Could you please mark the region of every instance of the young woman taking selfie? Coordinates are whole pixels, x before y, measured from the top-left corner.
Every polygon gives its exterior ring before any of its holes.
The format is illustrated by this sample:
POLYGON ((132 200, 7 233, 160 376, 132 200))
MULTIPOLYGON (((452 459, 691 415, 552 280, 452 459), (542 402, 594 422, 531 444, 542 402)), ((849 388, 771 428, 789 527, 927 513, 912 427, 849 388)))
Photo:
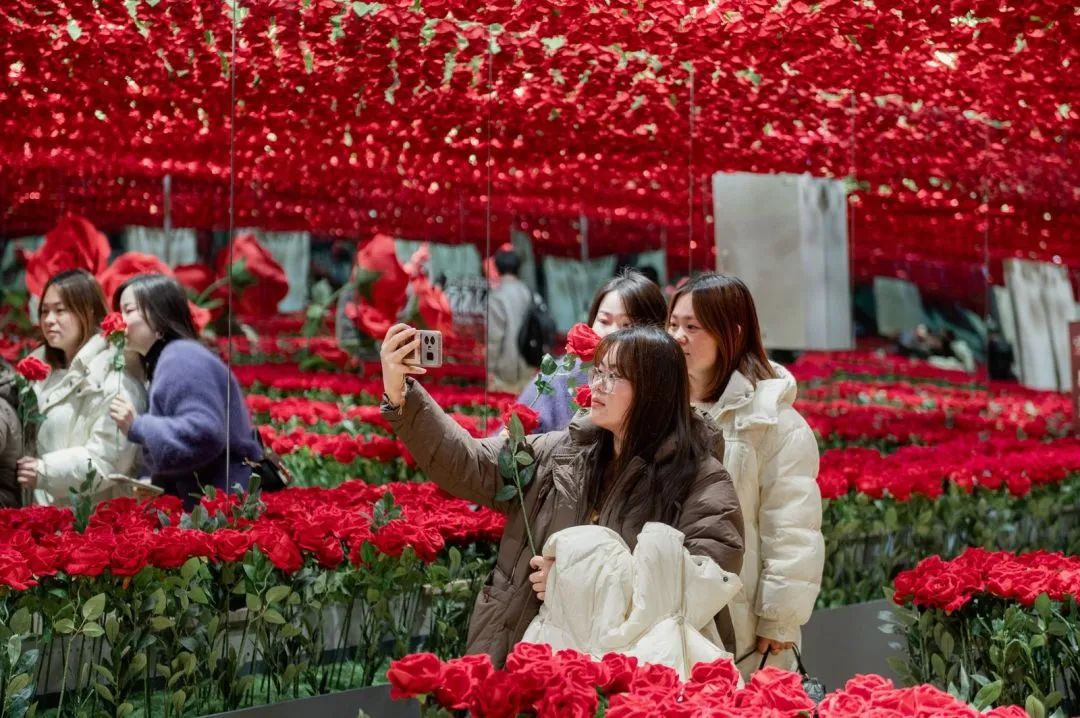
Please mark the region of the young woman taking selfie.
POLYGON ((723 465, 731 472, 746 524, 746 552, 741 576, 743 587, 732 603, 732 615, 739 649, 740 667, 745 676, 758 667, 767 653, 769 665, 795 668, 794 651, 801 639, 801 627, 808 621, 819 592, 824 561, 821 497, 817 484, 819 453, 814 433, 793 406, 797 391, 796 380, 782 367, 769 361, 764 348, 753 299, 744 282, 734 277, 709 272, 689 281, 671 299, 668 328, 685 355, 693 403, 723 430, 723 465))
MULTIPOLYGON (((725 570, 738 573, 743 558, 742 521, 730 476, 710 452, 720 437, 691 410, 685 362, 678 345, 659 327, 634 327, 607 336, 597 348, 595 368, 589 378, 593 394, 591 410, 578 415, 567 430, 526 437, 536 459, 536 475, 523 494, 525 510, 538 552, 549 536, 565 528, 592 523, 615 530, 632 549, 645 522, 663 522, 685 534, 685 547, 691 554, 709 557, 725 570)), ((415 329, 399 323, 388 331, 381 350, 384 390, 383 413, 427 476, 451 494, 506 513, 507 521, 494 570, 478 597, 470 622, 467 649, 469 653, 488 653, 499 665, 539 611, 551 560, 532 555, 527 538, 519 501, 499 502, 494 497, 503 485, 497 458, 506 438, 474 439, 446 414, 411 375, 424 375, 425 369, 403 362, 419 345, 415 329)), ((728 651, 737 651, 726 610, 716 617, 718 633, 728 651)))

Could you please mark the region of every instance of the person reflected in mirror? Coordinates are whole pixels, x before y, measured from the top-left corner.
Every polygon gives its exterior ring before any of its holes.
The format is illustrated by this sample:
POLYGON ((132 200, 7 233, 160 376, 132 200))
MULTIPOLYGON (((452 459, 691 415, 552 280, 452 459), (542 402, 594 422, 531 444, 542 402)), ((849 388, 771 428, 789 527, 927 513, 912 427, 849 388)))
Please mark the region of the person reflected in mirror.
POLYGON ((0 358, 0 508, 15 508, 22 505, 22 494, 17 478, 18 461, 23 452, 23 435, 18 413, 18 389, 13 368, 0 358))
MULTIPOLYGON (((633 326, 664 326, 667 305, 659 286, 635 270, 625 269, 601 286, 594 295, 586 322, 598 336, 602 338, 618 330, 633 326)), ((517 403, 533 408, 539 415, 539 432, 560 430, 568 426, 574 414, 572 403, 574 392, 570 385, 577 387, 587 385, 587 376, 579 360, 570 371, 560 369, 552 381, 552 393, 539 395, 534 377, 517 399, 517 403)))
POLYGON ((502 246, 494 256, 494 266, 497 276, 488 297, 487 346, 487 363, 488 385, 490 390, 519 394, 534 374, 536 368, 529 365, 522 355, 517 341, 523 324, 533 303, 533 292, 518 276, 521 260, 510 244, 502 246))
POLYGON ((142 413, 123 397, 115 398, 108 410, 128 439, 142 448, 145 472, 155 486, 183 499, 187 511, 194 507, 205 486, 214 486, 218 491, 247 490, 252 464, 263 458, 260 446, 253 432, 250 415, 238 382, 224 362, 199 342, 184 290, 174 279, 163 275, 143 274, 129 279, 116 290, 113 307, 122 314, 127 325, 126 334, 127 345, 141 356, 149 381, 149 410, 142 413))
MULTIPOLYGON (((505 437, 475 439, 446 414, 415 378, 427 370, 403 362, 419 345, 416 329, 399 323, 390 328, 381 347, 384 416, 427 477, 453 495, 502 512, 508 516, 494 568, 476 601, 469 626, 467 652, 488 654, 500 665, 538 612, 552 561, 533 554, 527 536, 538 552, 551 534, 572 526, 593 524, 615 530, 632 549, 645 522, 667 523, 685 535, 685 548, 693 555, 709 557, 723 570, 738 574, 743 560, 742 518, 729 474, 712 454, 713 445, 722 441, 712 424, 691 410, 685 360, 679 346, 660 327, 633 327, 610 334, 599 343, 589 381, 592 392, 592 408, 577 415, 566 430, 528 436, 525 440, 535 457, 535 476, 518 499, 497 500, 504 483, 499 470, 499 454, 506 444, 505 437)), ((734 636, 726 608, 715 620, 717 632, 727 650, 735 652, 734 636)))
POLYGON ((796 380, 784 367, 769 361, 764 348, 753 298, 745 283, 733 276, 707 272, 678 288, 669 305, 668 332, 678 343, 685 356, 693 405, 714 421, 723 431, 722 461, 734 480, 746 526, 746 552, 741 577, 744 586, 732 605, 740 669, 746 678, 761 664, 762 655, 769 652, 768 664, 795 670, 794 646, 801 642, 801 628, 809 619, 820 589, 825 553, 822 531, 822 502, 818 487, 819 451, 814 433, 794 406, 797 390, 796 380))
POLYGON ((35 456, 25 456, 19 460, 17 472, 20 488, 32 492, 33 502, 40 504, 70 505, 72 489, 80 489, 91 469, 95 473, 93 501, 100 501, 127 493, 107 480, 109 474, 133 474, 138 458, 138 449, 122 436, 108 410, 110 400, 118 397, 139 410, 145 410, 147 400, 142 370, 134 355, 128 354, 123 371, 114 370, 115 349, 102 334, 100 326, 107 313, 107 305, 99 284, 89 272, 78 269, 58 273, 45 284, 39 309, 39 324, 45 344, 32 354, 52 367, 48 377, 33 385, 42 419, 37 429, 35 456))

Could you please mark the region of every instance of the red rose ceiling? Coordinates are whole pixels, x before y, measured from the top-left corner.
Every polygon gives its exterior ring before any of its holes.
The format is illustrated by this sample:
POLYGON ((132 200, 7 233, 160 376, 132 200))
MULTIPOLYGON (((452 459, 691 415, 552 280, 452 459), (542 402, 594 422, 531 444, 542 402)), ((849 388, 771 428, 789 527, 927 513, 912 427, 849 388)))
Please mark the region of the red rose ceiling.
POLYGON ((554 253, 579 253, 580 216, 587 217, 590 252, 660 245, 685 258, 692 237, 699 263, 710 249, 708 177, 714 171, 807 172, 855 180, 853 240, 856 259, 879 262, 921 256, 978 262, 986 235, 999 240, 995 253, 1073 254, 1080 176, 1066 144, 1077 123, 1077 10, 1069 3, 1028 0, 909 2, 878 0, 655 2, 616 0, 586 2, 418 0, 378 3, 321 0, 8 0, 0 11, 0 66, 8 80, 0 90, 0 234, 43 231, 65 210, 81 211, 102 227, 163 222, 163 176, 170 175, 169 210, 173 226, 228 226, 231 177, 235 177, 235 223, 366 238, 376 231, 448 241, 502 240, 511 225, 526 228, 554 253))

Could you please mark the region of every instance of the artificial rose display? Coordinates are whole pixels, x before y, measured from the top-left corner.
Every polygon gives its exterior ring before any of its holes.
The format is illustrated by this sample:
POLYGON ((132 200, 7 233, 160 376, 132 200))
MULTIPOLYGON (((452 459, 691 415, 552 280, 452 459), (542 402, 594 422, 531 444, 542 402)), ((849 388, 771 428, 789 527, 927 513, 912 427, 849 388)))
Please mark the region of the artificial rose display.
POLYGON ((96 275, 108 305, 112 306, 116 290, 127 280, 140 274, 162 274, 168 276, 173 276, 173 272, 165 262, 154 256, 136 252, 126 252, 110 262, 104 270, 96 275))
POLYGON ((31 295, 40 297, 45 285, 51 277, 60 272, 73 269, 84 269, 96 276, 105 270, 110 252, 108 240, 90 221, 80 216, 72 214, 63 218, 46 234, 44 244, 35 252, 22 255, 26 269, 26 286, 31 295))
MULTIPOLYGON (((288 294, 289 288, 288 280, 284 270, 270 252, 260 244, 254 234, 246 233, 234 237, 231 247, 221 251, 217 257, 216 270, 219 277, 239 274, 244 276, 245 281, 234 280, 232 288, 233 296, 233 312, 244 315, 267 315, 276 313, 278 304, 288 294), (250 286, 244 285, 250 277, 250 286)), ((220 292, 220 298, 224 298, 230 285, 226 284, 220 292)))

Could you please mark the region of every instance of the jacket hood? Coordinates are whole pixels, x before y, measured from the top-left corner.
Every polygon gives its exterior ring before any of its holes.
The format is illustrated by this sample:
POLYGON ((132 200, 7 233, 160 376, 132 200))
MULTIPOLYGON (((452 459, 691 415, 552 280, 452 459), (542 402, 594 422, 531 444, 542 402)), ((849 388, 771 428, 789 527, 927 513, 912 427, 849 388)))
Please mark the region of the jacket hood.
POLYGON ((709 417, 716 419, 728 412, 735 412, 739 424, 767 423, 776 423, 781 411, 794 405, 798 389, 794 376, 784 367, 776 363, 771 363, 773 369, 778 378, 758 381, 756 386, 740 372, 734 373, 719 400, 706 412, 709 417))

